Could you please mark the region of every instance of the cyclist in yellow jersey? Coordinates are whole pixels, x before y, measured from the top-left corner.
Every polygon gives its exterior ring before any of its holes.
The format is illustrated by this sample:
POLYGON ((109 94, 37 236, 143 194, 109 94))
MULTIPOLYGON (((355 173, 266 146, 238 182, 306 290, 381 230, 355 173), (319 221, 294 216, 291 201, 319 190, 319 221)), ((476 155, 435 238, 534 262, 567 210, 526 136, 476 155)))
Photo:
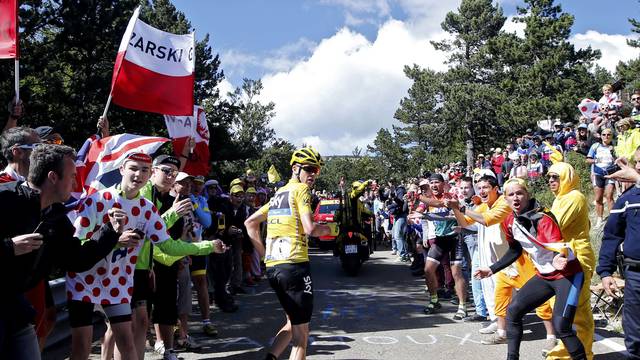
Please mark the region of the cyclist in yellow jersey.
POLYGON ((266 358, 270 360, 277 359, 293 340, 293 346, 289 360, 306 359, 306 349, 313 306, 313 288, 309 264, 307 235, 318 237, 328 235, 332 232, 330 226, 313 223, 310 190, 320 172, 323 161, 319 153, 313 147, 305 147, 294 152, 290 161, 292 173, 289 183, 278 190, 271 200, 244 222, 252 242, 261 257, 264 257, 270 284, 274 290, 286 314, 286 323, 278 332, 266 358), (266 246, 262 243, 260 233, 260 224, 267 220, 267 233, 266 246))

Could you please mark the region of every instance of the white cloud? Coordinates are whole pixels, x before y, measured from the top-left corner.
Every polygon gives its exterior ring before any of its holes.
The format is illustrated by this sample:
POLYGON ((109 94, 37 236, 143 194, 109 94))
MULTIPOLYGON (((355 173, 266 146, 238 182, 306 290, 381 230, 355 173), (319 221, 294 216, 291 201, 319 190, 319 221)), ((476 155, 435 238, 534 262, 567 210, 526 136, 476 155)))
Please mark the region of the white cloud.
MULTIPOLYGON (((446 13, 457 8, 459 1, 412 0, 394 0, 406 14, 406 20, 400 21, 391 18, 390 4, 392 0, 321 0, 326 4, 342 6, 345 10, 345 24, 355 27, 364 24, 379 24, 377 36, 371 41, 355 30, 344 28, 317 43, 304 38, 263 55, 252 55, 232 50, 222 55, 223 67, 241 72, 244 67, 255 67, 267 72, 262 78, 264 87, 261 100, 276 103, 276 116, 271 124, 277 135, 299 145, 304 143, 315 146, 325 155, 350 154, 356 146, 363 148, 372 143, 378 129, 399 123, 392 117, 411 84, 403 72, 404 65, 416 64, 436 70, 444 70, 446 55, 433 49, 428 40, 440 40, 447 35, 439 27, 446 13)), ((594 31, 573 35, 571 41, 578 47, 591 46, 602 51, 603 56, 599 63, 612 71, 618 61, 637 57, 639 52, 625 45, 626 36, 602 34, 594 31)), ((524 24, 513 22, 513 16, 508 16, 503 30, 524 36, 524 24)))
POLYGON ((590 46, 601 51, 602 55, 601 59, 597 61, 598 64, 612 72, 614 72, 619 61, 626 61, 640 57, 640 49, 634 48, 627 45, 626 39, 638 38, 636 36, 616 34, 605 34, 593 30, 589 30, 585 33, 574 34, 569 40, 578 48, 585 48, 590 46))
POLYGON ((294 42, 259 55, 247 53, 233 49, 228 50, 222 53, 221 58, 223 68, 229 71, 228 75, 235 77, 243 77, 248 68, 254 67, 271 72, 287 71, 307 56, 314 49, 317 44, 309 39, 303 37, 294 42))
MULTIPOLYGON (((270 74, 262 78, 264 89, 262 95, 263 101, 274 101, 276 105, 276 116, 272 123, 277 135, 294 142, 297 146, 303 143, 315 145, 324 154, 350 154, 355 146, 364 147, 372 142, 379 127, 389 127, 395 122, 393 115, 401 99, 406 93, 411 84, 403 72, 404 65, 417 64, 439 70, 444 69, 445 54, 434 50, 426 37, 417 36, 412 33, 410 25, 396 20, 390 20, 381 26, 374 41, 370 42, 361 34, 345 28, 320 43, 309 58, 298 63, 289 70, 270 74)), ((443 36, 439 34, 434 36, 437 40, 443 36)))
POLYGON ((514 33, 519 37, 524 39, 525 33, 526 24, 521 22, 515 22, 514 20, 514 16, 508 16, 502 28, 503 31, 510 33, 514 33))
POLYGON ((220 97, 224 99, 224 98, 228 98, 227 94, 235 91, 235 87, 225 78, 219 83, 217 87, 220 93, 220 97))

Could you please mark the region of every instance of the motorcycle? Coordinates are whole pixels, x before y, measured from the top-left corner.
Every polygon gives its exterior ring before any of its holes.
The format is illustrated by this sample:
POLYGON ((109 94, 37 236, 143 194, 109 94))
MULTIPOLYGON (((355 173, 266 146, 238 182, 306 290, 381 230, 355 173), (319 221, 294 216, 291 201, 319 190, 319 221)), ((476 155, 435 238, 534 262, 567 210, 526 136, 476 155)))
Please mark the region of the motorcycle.
POLYGON ((337 240, 337 256, 339 256, 342 267, 347 274, 351 276, 356 276, 364 262, 369 259, 371 252, 370 241, 366 236, 358 232, 348 231, 349 232, 340 233, 337 240))
POLYGON ((336 241, 336 245, 334 249, 334 256, 339 257, 341 265, 345 272, 350 276, 356 276, 364 262, 369 259, 373 251, 373 243, 372 239, 374 218, 352 220, 354 210, 351 205, 348 197, 344 197, 344 192, 340 199, 340 217, 339 232, 336 241))

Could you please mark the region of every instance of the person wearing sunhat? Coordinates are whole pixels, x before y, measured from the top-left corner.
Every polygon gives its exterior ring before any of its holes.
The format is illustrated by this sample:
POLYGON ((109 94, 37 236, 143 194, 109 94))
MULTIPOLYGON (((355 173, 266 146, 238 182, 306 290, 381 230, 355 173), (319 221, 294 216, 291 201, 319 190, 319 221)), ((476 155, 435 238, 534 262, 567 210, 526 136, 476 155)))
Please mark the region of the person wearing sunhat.
MULTIPOLYGON (((210 318, 209 299, 207 275, 208 267, 207 268, 208 257, 204 256, 191 256, 190 276, 196 290, 202 321, 202 328, 204 333, 209 336, 215 336, 219 333, 211 323, 210 318)), ((191 200, 193 204, 197 222, 201 228, 200 232, 204 234, 205 230, 212 226, 213 216, 209 208, 207 200, 203 195, 205 184, 205 177, 201 175, 192 177, 191 200)), ((187 341, 192 340, 187 337, 187 341)))
POLYGON ((635 152, 640 145, 640 129, 636 128, 632 118, 625 118, 616 122, 616 127, 618 131, 617 142, 615 149, 616 155, 629 161, 633 161, 635 152))
POLYGON ((238 185, 242 187, 244 192, 244 189, 246 185, 246 184, 245 180, 241 178, 236 178, 232 180, 229 186, 229 189, 233 188, 234 186, 238 185))
MULTIPOLYGON (((230 257, 225 264, 225 284, 227 284, 228 291, 231 295, 242 294, 246 294, 246 290, 242 289, 242 279, 243 273, 242 260, 243 240, 247 235, 246 229, 243 223, 249 215, 249 208, 244 204, 245 192, 242 186, 238 184, 231 187, 230 192, 229 200, 225 202, 221 210, 225 219, 225 228, 222 238, 226 245, 231 247, 231 252, 230 257)), ((218 293, 222 290, 218 288, 216 292, 218 293)))
POLYGON ((576 140, 577 142, 576 147, 576 151, 581 154, 585 156, 587 155, 593 143, 588 129, 588 125, 586 123, 582 123, 578 125, 577 130, 576 140))

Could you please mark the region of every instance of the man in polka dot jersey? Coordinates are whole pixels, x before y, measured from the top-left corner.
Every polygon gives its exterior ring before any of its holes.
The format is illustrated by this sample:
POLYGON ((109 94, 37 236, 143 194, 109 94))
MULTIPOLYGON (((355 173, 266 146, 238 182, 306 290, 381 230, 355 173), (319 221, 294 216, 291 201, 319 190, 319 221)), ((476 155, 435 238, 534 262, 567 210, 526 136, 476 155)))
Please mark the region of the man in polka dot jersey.
MULTIPOLYGON (((92 322, 94 306, 99 304, 109 320, 111 329, 120 353, 129 359, 137 359, 131 323, 131 297, 133 293, 133 276, 138 254, 144 238, 148 238, 153 244, 160 244, 169 239, 165 224, 154 205, 139 194, 141 188, 148 181, 151 171, 151 157, 141 153, 130 153, 125 159, 120 169, 122 180, 120 184, 90 195, 69 218, 75 218, 76 237, 91 242, 94 231, 108 221, 110 215, 115 218, 119 226, 113 229, 122 234, 120 244, 123 244, 122 237, 126 237, 129 241, 128 247, 116 247, 90 270, 80 273, 68 272, 66 278, 67 295, 69 299, 69 313, 72 330, 72 359, 87 359, 90 352, 93 328, 92 322)), ((214 244, 210 242, 207 246, 212 250, 214 244)))

